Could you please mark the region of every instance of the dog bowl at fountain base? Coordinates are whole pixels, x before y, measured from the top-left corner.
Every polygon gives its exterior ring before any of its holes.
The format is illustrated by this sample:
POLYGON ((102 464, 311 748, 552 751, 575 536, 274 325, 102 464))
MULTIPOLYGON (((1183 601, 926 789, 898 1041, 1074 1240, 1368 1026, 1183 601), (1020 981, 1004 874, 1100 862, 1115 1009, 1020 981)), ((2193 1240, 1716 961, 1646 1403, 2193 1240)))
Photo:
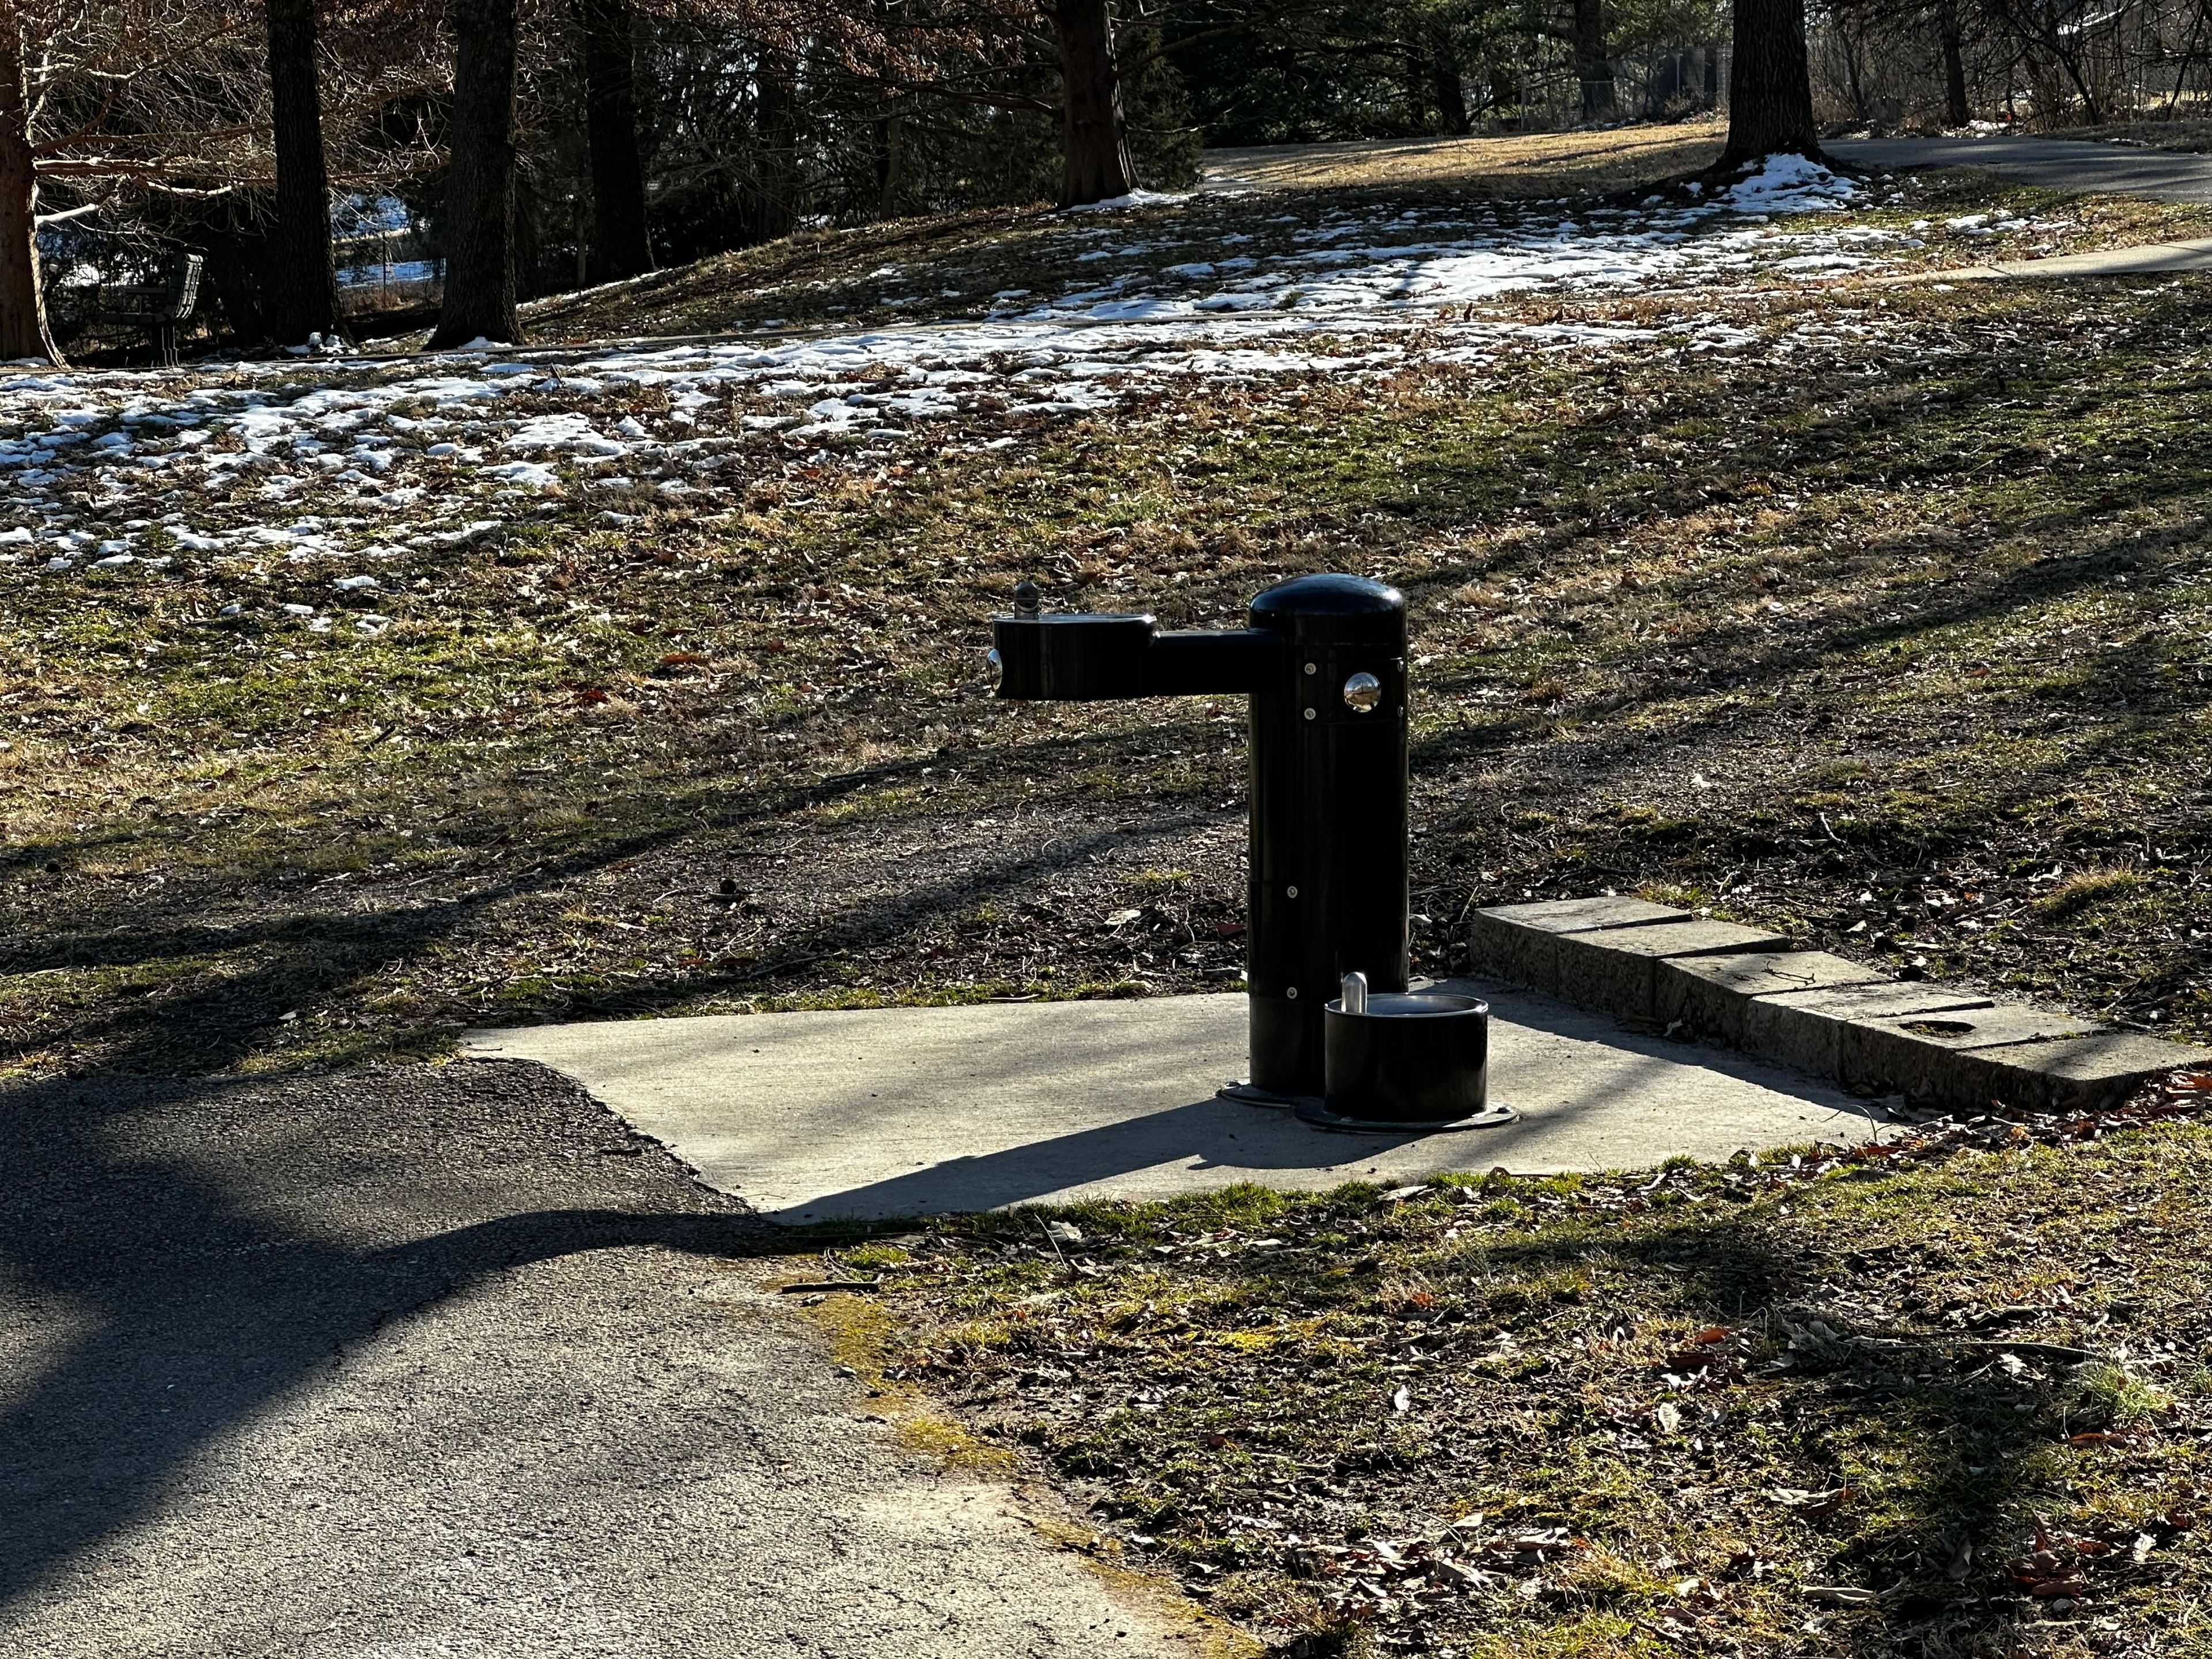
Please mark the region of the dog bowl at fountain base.
POLYGON ((1324 1008, 1325 1099, 1301 1101, 1295 1109, 1300 1120, 1328 1129, 1376 1133, 1430 1133, 1492 1127, 1515 1121, 1512 1109, 1487 1101, 1488 1004, 1476 998, 1440 992, 1371 993, 1363 1012, 1347 1012, 1340 999, 1324 1008))

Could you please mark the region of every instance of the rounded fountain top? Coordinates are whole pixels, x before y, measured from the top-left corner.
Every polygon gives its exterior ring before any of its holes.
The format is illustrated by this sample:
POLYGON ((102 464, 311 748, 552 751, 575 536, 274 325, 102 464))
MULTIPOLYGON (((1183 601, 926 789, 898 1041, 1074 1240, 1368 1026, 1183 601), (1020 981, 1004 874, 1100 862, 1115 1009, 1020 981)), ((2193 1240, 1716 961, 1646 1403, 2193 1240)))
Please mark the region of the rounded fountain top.
POLYGON ((1268 588, 1252 599, 1249 611, 1255 619, 1265 616, 1370 615, 1404 611, 1406 602, 1399 590, 1384 583, 1343 574, 1319 574, 1297 577, 1268 588))

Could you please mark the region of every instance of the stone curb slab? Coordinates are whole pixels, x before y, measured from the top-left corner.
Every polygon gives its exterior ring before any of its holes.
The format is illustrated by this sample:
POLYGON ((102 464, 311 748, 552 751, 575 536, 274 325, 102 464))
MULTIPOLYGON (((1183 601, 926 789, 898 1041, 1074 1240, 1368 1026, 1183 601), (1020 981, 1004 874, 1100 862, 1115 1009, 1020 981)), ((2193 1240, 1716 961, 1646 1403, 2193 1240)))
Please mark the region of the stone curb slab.
POLYGON ((2061 1011, 2007 1004, 1945 985, 1886 980, 1877 969, 1822 952, 1802 950, 1785 937, 1630 898, 1597 898, 1535 902, 1476 911, 1469 931, 1474 970, 1512 978, 1563 1000, 1632 1022, 1657 1021, 1860 1088, 1979 1110, 1996 1102, 2029 1107, 2093 1107, 2118 1103, 2148 1078, 2184 1067, 2212 1065, 2212 1052, 2108 1028, 2061 1011))
POLYGON ((1844 1077, 1843 1045, 1845 1034, 1860 1020, 1873 1018, 1910 1018, 1991 1006, 1992 999, 1932 983, 1882 981, 1796 994, 1782 993, 1746 997, 1741 1007, 1741 1047, 1828 1079, 1844 1077))
POLYGON ((1958 1093, 1962 1082, 1977 1090, 1981 1101, 1990 1097, 1988 1073, 1960 1063, 1960 1057, 1984 1050, 2017 1050, 2108 1033, 2102 1024, 2035 1007, 1994 1003, 1985 1007, 1857 1019, 1848 1023, 1841 1034, 1839 1079, 1857 1087, 1914 1097, 1948 1097, 1958 1093))
POLYGON ((1550 994, 1557 982, 1557 938, 1583 932, 1693 921, 1691 912, 1642 900, 1601 898, 1535 902, 1476 912, 1471 921, 1476 960, 1486 963, 1491 971, 1550 994))
POLYGON ((2002 1097, 2039 1109, 2094 1109, 2125 1097, 2141 1081, 2185 1066, 2202 1067, 2212 1063, 2212 1052, 2135 1033, 2111 1031, 2084 1037, 1966 1051, 1955 1054, 1952 1063, 1979 1082, 1982 1098, 2002 1097))
POLYGON ((1767 951, 1737 956, 1698 957, 1667 960, 1661 966, 1655 988, 1656 1005, 1654 1018, 1668 1025, 1675 1024, 1739 1048, 1747 1046, 1745 1018, 1755 999, 1772 994, 1795 994, 1888 982, 1878 969, 1816 951, 1767 951))
POLYGON ((1554 984, 1551 993, 1577 1006, 1607 1010, 1620 1017, 1648 1020, 1658 1018, 1660 974, 1674 959, 1794 951, 1793 943, 1781 935, 1726 922, 1692 918, 1617 929, 1595 930, 1558 936, 1553 942, 1554 984))

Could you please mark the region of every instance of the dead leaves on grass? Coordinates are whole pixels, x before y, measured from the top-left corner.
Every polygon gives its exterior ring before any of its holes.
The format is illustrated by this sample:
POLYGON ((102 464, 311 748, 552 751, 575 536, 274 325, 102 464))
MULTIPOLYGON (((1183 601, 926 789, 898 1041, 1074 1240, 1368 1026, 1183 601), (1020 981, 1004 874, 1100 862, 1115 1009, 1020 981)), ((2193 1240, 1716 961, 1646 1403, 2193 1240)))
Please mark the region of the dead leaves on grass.
MULTIPOLYGON (((1813 1616, 1869 1654, 1912 1653, 1918 1630, 2003 1632, 2042 1617, 2145 1617, 2159 1565, 2193 1547, 2192 1438, 2169 1401, 2128 1426, 2081 1420, 2091 1396, 2118 1398, 2124 1382, 2073 1389, 2068 1345, 2034 1340, 2008 1316, 1983 1334, 1893 1307, 1911 1283, 2009 1270, 1996 1255, 1913 1269, 1892 1237, 1855 1231, 1828 1196, 1887 1194, 1881 1215, 1910 1214, 1912 1182, 1947 1183, 1946 1161, 1987 1169, 2029 1148, 2077 1146, 2194 1115, 2206 1092, 2189 1078, 2096 1118, 1943 1120, 1903 1133, 1887 1146, 1712 1169, 1674 1167, 1638 1182, 1444 1181, 1331 1200, 1279 1200, 1244 1216, 1227 1200, 1200 1225, 1109 1206, 1087 1212, 1057 1241, 985 1218, 945 1226, 915 1246, 902 1306, 963 1311, 930 1346, 928 1376, 981 1417, 1037 1447, 1135 1544, 1180 1565, 1193 1593, 1257 1620, 1368 1627, 1385 1647, 1501 1640, 1600 1613, 1695 1650, 1795 1655, 1813 1616), (2064 1521, 2025 1522, 2024 1471, 2067 1458, 2085 1497, 2064 1521), (2096 1504, 2130 1507, 2164 1521, 2093 1522, 2096 1504), (1729 1297, 1752 1300, 1725 1321, 1694 1314, 1729 1297)), ((1984 1294, 1981 1307, 2086 1320, 2078 1280, 2074 1303, 1984 1294)), ((2139 1325, 2099 1342, 2160 1364, 2139 1325)), ((1989 1199, 1953 1195, 1943 1202, 1968 1218, 1989 1199)))

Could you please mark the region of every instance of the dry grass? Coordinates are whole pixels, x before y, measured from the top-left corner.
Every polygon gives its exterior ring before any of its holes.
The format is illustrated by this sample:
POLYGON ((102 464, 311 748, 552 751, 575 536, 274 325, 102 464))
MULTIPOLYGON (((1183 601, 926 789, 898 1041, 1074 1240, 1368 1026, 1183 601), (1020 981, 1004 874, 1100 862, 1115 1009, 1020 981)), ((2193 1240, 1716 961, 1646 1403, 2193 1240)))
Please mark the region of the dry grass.
POLYGON ((1723 118, 1702 118, 1677 124, 1548 133, 1288 145, 1207 150, 1202 160, 1209 187, 1237 185, 1273 191, 1387 191, 1448 187, 1507 198, 1547 198, 1582 193, 1613 194, 1705 170, 1717 160, 1726 138, 1723 118))
MULTIPOLYGON (((1067 605, 1156 607, 1170 626, 1230 622, 1255 590, 1300 570, 1351 568, 1405 586, 1418 640, 1416 945, 1428 968, 1454 968, 1467 903, 1650 884, 1872 959, 2057 1000, 2121 1023, 2200 1036, 2212 1030, 2204 934, 2209 479, 2195 436, 2212 406, 2212 304, 2188 281, 1939 291, 1763 288, 1579 302, 1528 295, 1483 308, 1497 320, 1635 325, 1649 343, 1609 357, 1506 348, 1493 363, 1158 386, 1096 419, 971 412, 891 453, 822 449, 746 423, 785 407, 740 386, 696 410, 680 498, 647 476, 611 489, 574 469, 487 535, 425 535, 383 590, 334 595, 328 566, 252 553, 49 580, 35 564, 0 566, 0 870, 12 932, 0 942, 0 1070, 285 1066, 437 1048, 455 1026, 567 1016, 1217 988, 1237 982, 1242 889, 1242 712, 1231 703, 1012 708, 990 702, 980 659, 989 614, 1026 574, 1067 605), (2143 878, 2081 910, 2042 902, 2069 875, 2130 863, 2143 878), (1744 331, 1740 355, 1696 355, 1690 337, 1716 323, 1744 331), (320 635, 282 607, 322 606, 320 635)), ((843 307, 894 239, 933 287, 988 292, 1007 264, 1077 258, 1040 216, 883 228, 667 276, 697 322, 808 294, 843 307), (742 279, 804 258, 786 294, 763 300, 742 279)), ((579 331, 635 331, 665 317, 641 289, 574 302, 579 331)), ((1193 240, 1254 220, 1216 196, 1131 220, 1193 240)), ((2166 209, 2064 204, 2085 239, 2171 228, 2166 209)), ((471 479, 424 455, 416 514, 459 513, 471 479)), ((1950 180, 1879 212, 1933 220, 1993 199, 1950 180)), ((593 406, 672 433, 669 393, 640 384, 593 406)), ((245 474, 193 522, 251 525, 271 511, 245 474)), ((290 495, 284 514, 387 512, 320 484, 290 495)), ((502 403, 516 417, 573 407, 568 392, 516 389, 502 403)), ((121 525, 146 508, 123 494, 84 504, 88 526, 121 525)), ((1936 232, 1927 258, 1985 258, 1989 245, 1936 232)))
POLYGON ((1069 1208, 1081 1237, 1055 1252, 1031 1214, 953 1218, 849 1255, 883 1279, 912 1329, 903 1368, 956 1402, 983 1438, 1033 1447, 1105 1526, 1291 1656, 1416 1653, 1443 1659, 1615 1659, 1676 1653, 1750 1659, 2173 1659, 2204 1654, 2212 1559, 2202 1540, 2212 1405, 2201 1191, 2212 1142, 2202 1122, 2126 1128, 2191 1107, 2177 1099, 2100 1124, 1994 1126, 1859 1158, 1672 1165, 1651 1176, 1451 1178, 1385 1195, 1358 1185, 1321 1198, 1243 1189, 1170 1204, 1069 1208))
MULTIPOLYGON (((331 603, 328 571, 284 562, 46 583, 15 566, 0 655, 0 800, 10 936, 0 944, 0 1066, 276 1067, 435 1048, 455 1026, 544 1018, 1233 986, 1243 883, 1240 711, 1226 703, 1008 706, 989 701, 981 658, 989 613, 1030 574, 1062 605, 1157 608, 1170 626, 1227 623, 1253 591, 1298 570, 1351 568, 1402 584, 1415 618, 1418 951, 1431 968, 1454 968, 1467 904, 1652 883, 1878 962, 2055 998, 2098 1016, 2197 1036, 2212 1030, 2202 903, 2208 861, 2207 477, 2192 434, 2207 415, 2212 306, 2190 284, 1736 296, 1724 314, 1790 347, 1731 360, 1534 358, 1364 382, 1276 380, 1165 394, 1098 421, 1016 422, 1009 449, 968 448, 988 422, 877 464, 826 460, 748 434, 683 500, 574 486, 492 537, 417 554, 379 636, 307 633, 280 601, 331 603), (2063 916, 2038 903, 2067 875, 2133 861, 2142 884, 2063 916), (611 496, 639 521, 596 522, 611 496)), ((1636 300, 1577 313, 1670 331, 1680 305, 1636 300)), ((741 396, 699 411, 696 433, 735 433, 757 405, 741 396)), ((666 394, 641 388, 635 412, 660 421, 666 394)))
POLYGON ((2212 119, 2148 119, 2051 131, 2037 136, 2060 139, 2130 143, 2159 149, 2192 153, 2212 150, 2212 119))

